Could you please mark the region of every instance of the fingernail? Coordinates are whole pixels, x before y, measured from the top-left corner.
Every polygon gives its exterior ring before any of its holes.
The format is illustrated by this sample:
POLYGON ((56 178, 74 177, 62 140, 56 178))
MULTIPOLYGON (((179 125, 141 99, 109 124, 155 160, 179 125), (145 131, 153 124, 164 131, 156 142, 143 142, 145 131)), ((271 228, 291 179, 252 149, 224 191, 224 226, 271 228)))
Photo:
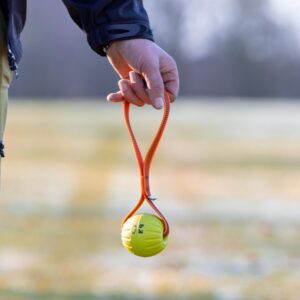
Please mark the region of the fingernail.
POLYGON ((160 109, 162 109, 164 105, 163 99, 160 97, 161 98, 157 98, 154 100, 154 104, 155 108, 160 109))
POLYGON ((136 73, 133 71, 132 70, 129 74, 130 81, 132 82, 136 82, 136 75, 135 77, 136 73))

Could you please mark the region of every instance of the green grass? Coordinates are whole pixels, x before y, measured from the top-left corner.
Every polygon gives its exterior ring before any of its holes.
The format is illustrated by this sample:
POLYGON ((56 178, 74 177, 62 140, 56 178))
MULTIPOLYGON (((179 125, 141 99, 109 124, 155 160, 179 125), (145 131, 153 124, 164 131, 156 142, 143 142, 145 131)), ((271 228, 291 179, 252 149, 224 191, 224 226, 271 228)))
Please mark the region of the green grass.
MULTIPOLYGON (((137 166, 124 124, 121 105, 102 104, 98 102, 13 102, 10 107, 6 137, 7 158, 2 162, 2 185, 0 209, 0 299, 32 299, 36 300, 93 299, 156 299, 164 300, 171 299, 297 299, 300 279, 300 201, 300 103, 250 102, 190 102, 186 99, 172 106, 170 122, 154 162, 152 172, 152 190, 159 198, 157 203, 172 224, 169 245, 163 253, 154 258, 142 259, 131 255, 123 249, 120 240, 120 221, 139 197, 139 182, 137 166)), ((144 151, 150 142, 162 114, 149 108, 132 109, 133 124, 144 151)))
POLYGON ((26 300, 27 299, 34 300, 38 299, 45 300, 145 300, 143 299, 150 300, 182 300, 186 299, 191 300, 214 300, 216 299, 213 295, 205 294, 189 295, 188 297, 183 295, 178 296, 178 295, 163 296, 155 297, 150 296, 150 297, 130 295, 129 296, 114 294, 95 295, 82 293, 83 294, 71 294, 65 295, 67 294, 53 293, 38 293, 24 292, 4 291, 0 292, 0 296, 6 299, 17 300, 22 299, 26 300))

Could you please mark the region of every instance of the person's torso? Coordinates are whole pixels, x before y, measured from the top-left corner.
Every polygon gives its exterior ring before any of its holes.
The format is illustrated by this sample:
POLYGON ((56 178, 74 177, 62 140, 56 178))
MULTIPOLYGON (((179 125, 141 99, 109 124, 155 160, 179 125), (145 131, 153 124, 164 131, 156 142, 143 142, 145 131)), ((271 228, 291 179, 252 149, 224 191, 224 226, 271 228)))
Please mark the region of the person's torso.
POLYGON ((26 0, 0 0, 0 8, 5 19, 7 32, 6 33, 7 45, 9 54, 8 55, 9 62, 12 70, 15 70, 20 59, 22 54, 22 46, 20 40, 20 35, 24 27, 26 19, 26 0))

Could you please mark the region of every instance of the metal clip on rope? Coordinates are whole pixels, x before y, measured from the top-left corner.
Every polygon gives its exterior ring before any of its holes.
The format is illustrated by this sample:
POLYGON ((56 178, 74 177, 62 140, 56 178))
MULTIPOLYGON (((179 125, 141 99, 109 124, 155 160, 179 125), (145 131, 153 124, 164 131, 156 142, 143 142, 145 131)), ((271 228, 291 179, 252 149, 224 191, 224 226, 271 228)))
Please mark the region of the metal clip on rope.
POLYGON ((168 120, 170 109, 170 98, 167 92, 165 92, 164 97, 164 110, 163 117, 157 132, 144 159, 142 155, 134 134, 130 122, 129 114, 130 108, 130 103, 125 99, 123 109, 124 107, 124 117, 127 128, 132 142, 135 154, 139 168, 141 180, 141 193, 140 197, 138 201, 131 211, 125 217, 122 222, 122 227, 126 221, 135 214, 135 213, 141 206, 145 200, 146 200, 150 207, 155 211, 159 218, 163 223, 164 227, 164 231, 163 233, 164 237, 167 237, 169 233, 169 224, 164 216, 156 206, 153 202, 156 198, 151 195, 150 186, 150 172, 151 164, 157 149, 165 128, 168 120))

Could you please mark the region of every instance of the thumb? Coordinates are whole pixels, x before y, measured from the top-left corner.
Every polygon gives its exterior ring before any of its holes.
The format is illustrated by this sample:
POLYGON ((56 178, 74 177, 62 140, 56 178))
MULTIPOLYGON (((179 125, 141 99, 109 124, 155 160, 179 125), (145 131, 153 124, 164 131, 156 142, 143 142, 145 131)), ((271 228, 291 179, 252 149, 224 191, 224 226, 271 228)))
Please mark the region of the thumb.
POLYGON ((164 105, 163 94, 164 96, 164 85, 163 81, 162 76, 159 69, 159 65, 151 64, 152 65, 145 66, 145 67, 142 74, 146 82, 147 86, 147 93, 154 108, 158 109, 162 109, 164 105))

